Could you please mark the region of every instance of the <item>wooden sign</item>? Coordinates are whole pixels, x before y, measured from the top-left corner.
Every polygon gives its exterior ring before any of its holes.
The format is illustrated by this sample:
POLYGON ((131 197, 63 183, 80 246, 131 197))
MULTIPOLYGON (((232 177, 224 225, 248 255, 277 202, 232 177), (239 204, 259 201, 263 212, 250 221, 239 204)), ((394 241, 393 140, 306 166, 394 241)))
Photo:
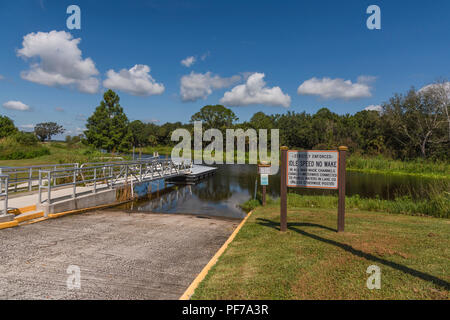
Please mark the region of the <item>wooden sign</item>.
POLYGON ((271 175, 271 164, 265 163, 262 163, 258 164, 258 173, 260 174, 264 174, 271 175))
POLYGON ((260 175, 260 183, 262 187, 262 205, 265 206, 266 202, 266 187, 269 183, 269 177, 268 177, 271 173, 271 164, 265 163, 262 163, 258 164, 258 172, 260 175))
POLYGON ((293 187, 316 188, 323 189, 338 189, 338 176, 339 156, 338 151, 299 151, 289 150, 287 153, 287 187, 293 187))
POLYGON ((345 186, 346 164, 346 157, 347 147, 342 146, 336 151, 323 151, 319 150, 313 151, 302 151, 290 150, 286 147, 281 147, 281 172, 280 195, 280 231, 287 231, 287 187, 297 187, 327 189, 338 189, 339 193, 338 204, 338 232, 343 232, 345 227, 345 186))

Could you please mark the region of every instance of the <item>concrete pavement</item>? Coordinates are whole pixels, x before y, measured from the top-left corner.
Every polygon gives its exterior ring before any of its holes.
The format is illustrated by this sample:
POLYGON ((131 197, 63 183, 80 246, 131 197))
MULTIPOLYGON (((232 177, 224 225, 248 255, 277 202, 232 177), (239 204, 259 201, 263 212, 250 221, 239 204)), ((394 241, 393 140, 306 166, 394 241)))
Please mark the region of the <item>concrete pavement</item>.
POLYGON ((23 226, 19 228, 6 229, 0 232, 0 299, 178 299, 197 275, 227 239, 241 220, 228 220, 176 214, 127 213, 119 211, 108 210, 85 213, 23 226), (69 276, 66 269, 71 265, 80 267, 81 289, 68 290, 66 282, 69 276))

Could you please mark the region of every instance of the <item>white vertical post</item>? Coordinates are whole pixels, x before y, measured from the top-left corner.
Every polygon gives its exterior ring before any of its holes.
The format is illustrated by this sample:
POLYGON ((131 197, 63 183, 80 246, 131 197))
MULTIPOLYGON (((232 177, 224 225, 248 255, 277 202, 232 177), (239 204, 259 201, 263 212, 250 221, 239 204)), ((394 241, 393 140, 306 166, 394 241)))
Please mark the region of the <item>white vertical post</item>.
POLYGON ((39 170, 39 178, 38 193, 38 203, 40 204, 42 203, 42 199, 41 188, 42 183, 41 170, 39 170))
POLYGON ((48 204, 51 204, 51 182, 52 182, 51 178, 52 172, 50 171, 47 172, 48 178, 47 176, 48 182, 48 204))
POLYGON ((97 178, 96 169, 98 168, 94 168, 94 193, 97 193, 97 178))
MULTIPOLYGON (((53 180, 53 184, 57 185, 56 184, 56 179, 54 176, 53 180)), ((54 169, 55 172, 57 168, 55 164, 54 169)))
POLYGON ((73 193, 72 198, 75 199, 76 197, 76 178, 77 172, 76 170, 78 169, 74 169, 73 174, 73 193))
POLYGON ((32 170, 33 170, 30 166, 29 171, 29 176, 28 187, 29 191, 32 191, 32 170))
MULTIPOLYGON (((5 190, 4 207, 4 214, 7 215, 8 213, 8 194, 9 182, 9 178, 10 177, 6 176, 5 181, 5 190)), ((0 191, 1 193, 1 189, 0 191)))

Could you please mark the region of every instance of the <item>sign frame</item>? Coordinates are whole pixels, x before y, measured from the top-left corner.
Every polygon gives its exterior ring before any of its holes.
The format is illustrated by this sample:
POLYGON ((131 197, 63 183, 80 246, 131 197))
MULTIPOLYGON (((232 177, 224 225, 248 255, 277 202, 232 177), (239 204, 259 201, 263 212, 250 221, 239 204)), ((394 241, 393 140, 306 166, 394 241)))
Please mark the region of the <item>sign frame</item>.
POLYGON ((288 228, 287 217, 287 197, 288 187, 298 187, 309 188, 305 186, 288 186, 288 152, 338 152, 337 163, 337 188, 333 187, 308 187, 314 189, 319 189, 338 190, 338 209, 337 232, 344 232, 345 226, 345 218, 346 172, 346 159, 348 147, 344 146, 340 146, 337 150, 290 150, 285 145, 281 149, 281 172, 280 195, 280 232, 286 232, 288 228))
POLYGON ((337 174, 336 187, 328 187, 316 186, 296 185, 290 185, 288 184, 289 180, 288 178, 289 176, 289 172, 287 172, 286 177, 286 186, 292 188, 298 188, 317 189, 338 190, 339 188, 339 151, 337 150, 287 150, 286 163, 286 168, 290 168, 288 163, 289 159, 289 153, 298 153, 302 152, 306 153, 311 152, 334 153, 336 153, 337 157, 337 174))

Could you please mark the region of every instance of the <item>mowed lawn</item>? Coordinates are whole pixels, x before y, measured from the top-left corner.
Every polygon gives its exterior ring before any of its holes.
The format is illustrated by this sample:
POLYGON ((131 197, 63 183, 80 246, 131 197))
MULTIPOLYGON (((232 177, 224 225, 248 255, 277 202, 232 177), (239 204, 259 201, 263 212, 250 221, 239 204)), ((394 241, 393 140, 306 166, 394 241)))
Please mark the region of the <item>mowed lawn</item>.
POLYGON ((336 233, 337 213, 335 209, 292 208, 288 210, 288 233, 279 233, 279 207, 271 206, 264 208, 257 208, 210 272, 194 293, 192 299, 449 299, 450 283, 450 220, 444 219, 389 214, 349 210, 346 215, 346 233, 336 233), (381 268, 381 290, 369 290, 366 285, 369 276, 366 272, 370 265, 375 265, 381 268))

